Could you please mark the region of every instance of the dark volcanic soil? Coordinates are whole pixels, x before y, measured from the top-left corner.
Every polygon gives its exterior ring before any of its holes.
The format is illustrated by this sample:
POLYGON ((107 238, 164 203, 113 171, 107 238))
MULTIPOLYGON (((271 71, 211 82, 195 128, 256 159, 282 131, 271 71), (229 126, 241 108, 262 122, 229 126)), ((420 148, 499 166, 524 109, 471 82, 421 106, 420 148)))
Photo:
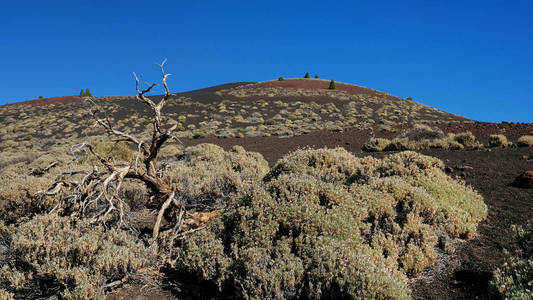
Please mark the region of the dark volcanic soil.
MULTIPOLYGON (((440 158, 451 171, 449 175, 460 178, 481 193, 489 209, 488 217, 478 228, 478 237, 460 244, 455 253, 448 258, 447 267, 430 278, 422 278, 412 284, 413 299, 495 299, 488 289, 488 283, 492 277, 492 271, 502 264, 505 258, 504 249, 512 249, 514 245, 511 225, 523 225, 533 218, 533 189, 521 189, 508 185, 525 170, 533 170, 533 160, 523 160, 523 156, 533 157, 533 147, 525 148, 496 148, 471 151, 465 150, 455 151, 436 149, 421 151, 421 153, 440 158)), ((234 145, 242 145, 247 151, 256 151, 262 153, 272 166, 284 154, 306 146, 315 148, 324 147, 343 147, 359 156, 373 155, 380 157, 389 153, 365 153, 360 150, 362 145, 370 136, 370 130, 349 129, 342 132, 334 132, 322 131, 296 137, 284 139, 277 137, 264 137, 237 139, 221 139, 211 138, 186 141, 186 145, 208 142, 217 144, 227 149, 234 145)), ((475 124, 439 125, 446 132, 455 132, 472 131, 481 142, 486 144, 490 134, 503 133, 513 142, 522 135, 533 133, 533 124, 515 124, 473 123, 475 124)), ((391 137, 398 134, 374 132, 376 136, 391 137)))
POLYGON ((488 218, 478 226, 478 237, 464 243, 457 251, 453 257, 461 264, 452 269, 445 270, 436 276, 431 283, 421 281, 413 286, 413 298, 418 299, 492 299, 487 288, 488 281, 492 278, 492 271, 503 263, 505 257, 503 249, 513 249, 513 243, 511 225, 516 224, 526 224, 533 216, 533 189, 522 189, 509 186, 516 176, 525 170, 533 170, 533 160, 528 161, 521 159, 523 155, 533 155, 533 148, 517 148, 505 149, 497 148, 489 152, 485 150, 475 151, 453 151, 435 150, 421 151, 421 153, 437 157, 443 160, 447 166, 456 170, 450 175, 460 177, 482 194, 488 207, 488 218))

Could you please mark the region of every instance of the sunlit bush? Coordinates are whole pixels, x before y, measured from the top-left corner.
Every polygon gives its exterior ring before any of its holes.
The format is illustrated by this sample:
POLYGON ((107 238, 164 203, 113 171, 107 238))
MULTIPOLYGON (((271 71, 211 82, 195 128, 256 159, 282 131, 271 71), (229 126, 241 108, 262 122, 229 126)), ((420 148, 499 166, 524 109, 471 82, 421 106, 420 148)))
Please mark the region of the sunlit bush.
POLYGON ((480 196, 469 187, 448 177, 442 170, 443 164, 440 160, 411 152, 397 153, 382 160, 371 158, 357 158, 341 148, 336 149, 301 150, 285 155, 265 177, 265 183, 243 187, 219 220, 210 223, 207 230, 195 233, 181 244, 176 259, 176 271, 198 283, 198 292, 215 289, 218 296, 271 299, 308 297, 319 298, 408 299, 410 292, 407 285, 407 276, 421 272, 437 259, 435 250, 439 235, 464 238, 475 236, 477 223, 486 217, 487 209, 480 196))
POLYGON ((241 188, 245 182, 258 181, 270 170, 268 164, 260 154, 255 152, 246 152, 241 146, 235 146, 232 151, 225 151, 221 147, 211 144, 200 144, 195 146, 189 147, 176 154, 174 158, 168 157, 168 168, 163 177, 179 194, 180 199, 187 203, 196 204, 203 204, 221 208, 225 206, 230 196, 241 188))
POLYGON ((134 239, 122 231, 112 229, 106 231, 100 226, 92 226, 86 221, 51 214, 37 216, 30 221, 20 225, 11 237, 10 251, 13 259, 2 267, 0 274, 0 281, 4 282, 11 292, 21 295, 26 295, 38 292, 43 297, 59 293, 64 299, 95 299, 103 296, 106 284, 122 279, 127 273, 132 273, 150 262, 150 252, 141 244, 136 243, 134 239))
POLYGON ((494 134, 489 136, 489 146, 492 147, 501 147, 505 148, 508 147, 512 145, 512 144, 513 143, 508 141, 506 136, 502 134, 494 134))
POLYGON ((517 142, 517 145, 521 147, 533 147, 533 136, 528 135, 524 135, 519 138, 517 142))

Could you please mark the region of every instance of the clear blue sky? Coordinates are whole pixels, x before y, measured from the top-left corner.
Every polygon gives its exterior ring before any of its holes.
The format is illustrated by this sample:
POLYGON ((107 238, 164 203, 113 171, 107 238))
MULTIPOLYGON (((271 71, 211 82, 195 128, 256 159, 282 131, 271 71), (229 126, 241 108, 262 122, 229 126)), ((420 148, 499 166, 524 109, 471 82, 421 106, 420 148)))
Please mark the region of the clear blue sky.
POLYGON ((80 89, 89 87, 95 96, 134 94, 133 70, 143 74, 146 81, 159 80, 155 62, 168 57, 167 71, 174 74, 168 81, 172 92, 184 91, 237 81, 263 81, 283 77, 301 77, 308 71, 313 75, 381 90, 400 97, 412 97, 417 101, 477 120, 498 122, 503 120, 533 122, 533 1, 330 1, 187 1, 22 1, 2 1, 0 8, 0 104, 34 98, 78 94, 80 89))

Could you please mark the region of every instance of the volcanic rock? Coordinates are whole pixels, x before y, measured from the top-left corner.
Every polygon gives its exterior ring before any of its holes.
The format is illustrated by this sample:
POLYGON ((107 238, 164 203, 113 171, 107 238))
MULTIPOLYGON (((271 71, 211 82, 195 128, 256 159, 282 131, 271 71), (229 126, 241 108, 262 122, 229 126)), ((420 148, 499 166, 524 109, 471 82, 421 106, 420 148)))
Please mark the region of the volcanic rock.
POLYGON ((533 171, 525 171, 525 172, 518 176, 511 185, 521 188, 533 188, 533 171))

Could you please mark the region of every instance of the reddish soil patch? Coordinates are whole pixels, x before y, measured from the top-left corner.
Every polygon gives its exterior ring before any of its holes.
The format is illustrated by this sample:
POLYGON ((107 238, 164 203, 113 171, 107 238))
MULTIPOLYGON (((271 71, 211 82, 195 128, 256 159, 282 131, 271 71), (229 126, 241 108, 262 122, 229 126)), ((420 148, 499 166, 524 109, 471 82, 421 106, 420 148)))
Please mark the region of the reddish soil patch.
MULTIPOLYGON (((252 88, 271 87, 275 87, 290 88, 312 90, 328 90, 330 84, 330 80, 322 79, 310 79, 298 78, 296 79, 286 79, 282 81, 276 80, 261 82, 248 86, 252 88)), ((332 92, 339 91, 343 91, 352 94, 384 95, 384 93, 379 91, 363 87, 357 85, 338 82, 335 82, 336 88, 335 90, 329 90, 332 92)), ((396 97, 388 95, 395 99, 401 99, 396 97)))
POLYGON ((54 97, 32 100, 8 104, 0 106, 2 108, 13 108, 23 106, 41 106, 50 104, 54 104, 58 103, 63 104, 83 101, 83 97, 77 96, 62 96, 60 97, 54 97))

